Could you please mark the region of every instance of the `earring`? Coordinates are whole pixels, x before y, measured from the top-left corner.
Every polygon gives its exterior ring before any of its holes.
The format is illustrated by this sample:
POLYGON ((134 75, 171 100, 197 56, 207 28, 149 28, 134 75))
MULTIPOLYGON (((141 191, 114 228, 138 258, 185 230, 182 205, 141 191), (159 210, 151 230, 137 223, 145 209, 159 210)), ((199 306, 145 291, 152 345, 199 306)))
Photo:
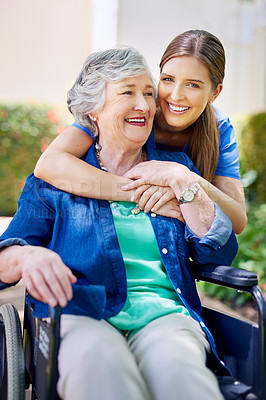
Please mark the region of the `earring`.
POLYGON ((92 120, 95 121, 98 119, 95 117, 91 117, 92 120))

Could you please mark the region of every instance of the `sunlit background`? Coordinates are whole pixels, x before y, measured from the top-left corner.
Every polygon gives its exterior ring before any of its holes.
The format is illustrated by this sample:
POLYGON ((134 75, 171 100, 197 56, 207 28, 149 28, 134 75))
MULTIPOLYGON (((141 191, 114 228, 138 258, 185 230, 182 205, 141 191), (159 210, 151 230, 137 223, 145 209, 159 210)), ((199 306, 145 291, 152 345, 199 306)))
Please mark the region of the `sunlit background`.
POLYGON ((186 30, 198 28, 207 30, 219 37, 225 47, 227 60, 224 90, 215 104, 228 114, 255 112, 266 108, 266 0, 81 0, 1 0, 0 25, 0 100, 46 102, 59 105, 65 105, 66 93, 72 84, 86 57, 90 52, 109 48, 116 45, 130 45, 136 47, 146 58, 156 78, 158 77, 158 63, 167 44, 178 34, 186 30))

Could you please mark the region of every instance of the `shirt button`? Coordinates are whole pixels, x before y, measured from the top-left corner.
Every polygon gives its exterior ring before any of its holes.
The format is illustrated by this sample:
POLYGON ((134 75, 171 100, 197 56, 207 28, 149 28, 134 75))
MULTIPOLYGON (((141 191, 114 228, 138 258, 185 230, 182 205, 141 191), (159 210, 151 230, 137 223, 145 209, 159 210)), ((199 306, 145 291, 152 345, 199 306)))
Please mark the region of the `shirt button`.
POLYGON ((167 248, 163 248, 162 251, 163 254, 167 254, 168 252, 167 248))
POLYGON ((205 327, 205 323, 202 321, 201 320, 200 324, 203 329, 205 327))
POLYGON ((156 213, 151 213, 151 217, 156 217, 156 213))
POLYGON ((181 294, 181 290, 182 289, 178 288, 176 290, 178 294, 181 294))
POLYGON ((117 204, 115 203, 111 203, 111 207, 112 209, 116 209, 117 208, 117 204))

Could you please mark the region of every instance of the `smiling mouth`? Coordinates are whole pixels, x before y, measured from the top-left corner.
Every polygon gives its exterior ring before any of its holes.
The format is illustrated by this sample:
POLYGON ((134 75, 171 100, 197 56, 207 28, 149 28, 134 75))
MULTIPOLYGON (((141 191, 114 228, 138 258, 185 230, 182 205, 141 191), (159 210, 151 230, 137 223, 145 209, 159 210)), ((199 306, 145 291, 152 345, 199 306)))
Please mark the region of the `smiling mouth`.
POLYGON ((175 106, 169 103, 167 103, 170 110, 176 112, 184 112, 188 110, 189 108, 190 110, 190 107, 180 106, 175 106))
POLYGON ((146 120, 146 118, 142 117, 140 118, 126 118, 125 121, 130 124, 132 125, 139 126, 145 126, 146 120))

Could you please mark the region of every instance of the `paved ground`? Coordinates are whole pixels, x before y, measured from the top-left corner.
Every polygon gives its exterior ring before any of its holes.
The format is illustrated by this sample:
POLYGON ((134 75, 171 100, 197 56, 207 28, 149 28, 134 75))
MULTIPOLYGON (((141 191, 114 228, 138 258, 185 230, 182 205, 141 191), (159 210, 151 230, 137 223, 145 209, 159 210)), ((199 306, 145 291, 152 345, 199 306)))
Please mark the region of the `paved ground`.
POLYGON ((13 219, 10 217, 0 217, 0 234, 3 233, 8 226, 10 222, 13 219))

